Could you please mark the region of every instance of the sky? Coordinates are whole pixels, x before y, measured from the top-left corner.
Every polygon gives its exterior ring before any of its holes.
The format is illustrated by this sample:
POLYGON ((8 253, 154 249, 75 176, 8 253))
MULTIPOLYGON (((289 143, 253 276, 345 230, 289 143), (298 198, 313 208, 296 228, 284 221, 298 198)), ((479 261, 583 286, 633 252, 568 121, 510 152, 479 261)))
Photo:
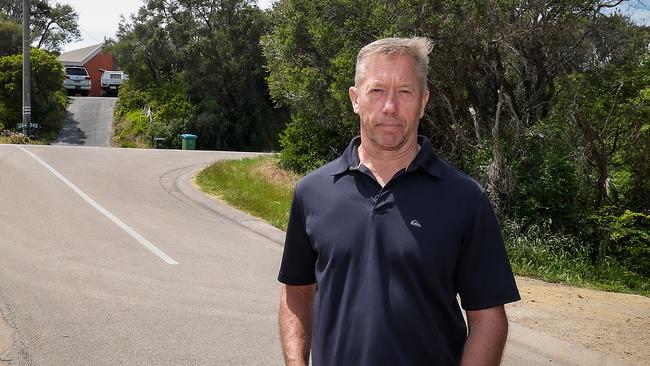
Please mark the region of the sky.
MULTIPOLYGON (((82 39, 78 42, 68 44, 64 46, 63 51, 68 51, 102 43, 105 37, 115 38, 115 34, 117 30, 121 15, 128 19, 130 15, 136 12, 143 4, 143 0, 112 0, 106 2, 94 0, 52 0, 52 3, 58 3, 69 4, 76 10, 79 15, 79 23, 82 39)), ((639 24, 650 25, 650 0, 632 0, 631 3, 625 5, 620 8, 622 12, 629 15, 633 20, 639 24)), ((275 0, 258 0, 258 4, 263 8, 269 8, 275 0)))

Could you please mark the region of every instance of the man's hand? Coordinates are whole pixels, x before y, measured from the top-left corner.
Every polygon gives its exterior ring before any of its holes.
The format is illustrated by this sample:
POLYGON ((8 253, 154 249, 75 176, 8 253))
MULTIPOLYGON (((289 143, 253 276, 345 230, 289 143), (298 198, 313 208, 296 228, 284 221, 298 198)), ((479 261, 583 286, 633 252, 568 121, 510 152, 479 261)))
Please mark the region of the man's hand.
POLYGON ((279 325, 285 363, 288 366, 306 366, 309 362, 311 339, 312 309, 315 286, 314 284, 303 286, 294 286, 286 285, 282 287, 280 299, 279 312, 279 325))
POLYGON ((488 309, 475 311, 467 311, 469 334, 466 342, 462 359, 461 366, 499 366, 504 348, 506 342, 508 329, 508 323, 503 305, 488 309))

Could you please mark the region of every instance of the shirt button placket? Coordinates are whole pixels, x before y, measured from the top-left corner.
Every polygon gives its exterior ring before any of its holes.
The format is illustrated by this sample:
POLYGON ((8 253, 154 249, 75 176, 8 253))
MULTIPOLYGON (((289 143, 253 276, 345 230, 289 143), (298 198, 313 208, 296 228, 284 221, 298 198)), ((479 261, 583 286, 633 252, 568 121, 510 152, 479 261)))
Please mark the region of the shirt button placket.
POLYGON ((373 215, 378 213, 377 206, 378 208, 378 202, 380 197, 380 193, 377 193, 372 199, 373 205, 372 209, 372 213, 373 215))

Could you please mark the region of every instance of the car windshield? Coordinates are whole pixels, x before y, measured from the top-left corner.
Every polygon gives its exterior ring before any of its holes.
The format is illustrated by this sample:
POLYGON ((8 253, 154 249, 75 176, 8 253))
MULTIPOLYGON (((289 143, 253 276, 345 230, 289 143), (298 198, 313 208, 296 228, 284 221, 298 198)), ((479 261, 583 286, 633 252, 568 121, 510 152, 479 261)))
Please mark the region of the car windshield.
POLYGON ((87 76, 87 73, 85 69, 79 68, 67 68, 66 71, 68 75, 85 76, 87 76))
POLYGON ((112 73, 111 75, 110 73, 110 78, 113 79, 121 79, 121 74, 117 73, 112 73))

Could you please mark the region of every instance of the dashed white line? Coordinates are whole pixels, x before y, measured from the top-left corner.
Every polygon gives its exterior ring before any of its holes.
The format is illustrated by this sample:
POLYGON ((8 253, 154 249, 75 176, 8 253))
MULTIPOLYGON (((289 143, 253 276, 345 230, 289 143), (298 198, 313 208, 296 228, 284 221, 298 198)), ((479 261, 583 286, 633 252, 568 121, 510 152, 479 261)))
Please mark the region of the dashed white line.
POLYGON ((168 264, 177 264, 179 263, 162 251, 149 241, 133 229, 100 205, 71 182, 65 177, 44 161, 34 154, 21 146, 17 146, 18 148, 27 153, 62 181, 74 191, 82 198, 106 217, 112 221, 147 249, 159 257, 168 264))

